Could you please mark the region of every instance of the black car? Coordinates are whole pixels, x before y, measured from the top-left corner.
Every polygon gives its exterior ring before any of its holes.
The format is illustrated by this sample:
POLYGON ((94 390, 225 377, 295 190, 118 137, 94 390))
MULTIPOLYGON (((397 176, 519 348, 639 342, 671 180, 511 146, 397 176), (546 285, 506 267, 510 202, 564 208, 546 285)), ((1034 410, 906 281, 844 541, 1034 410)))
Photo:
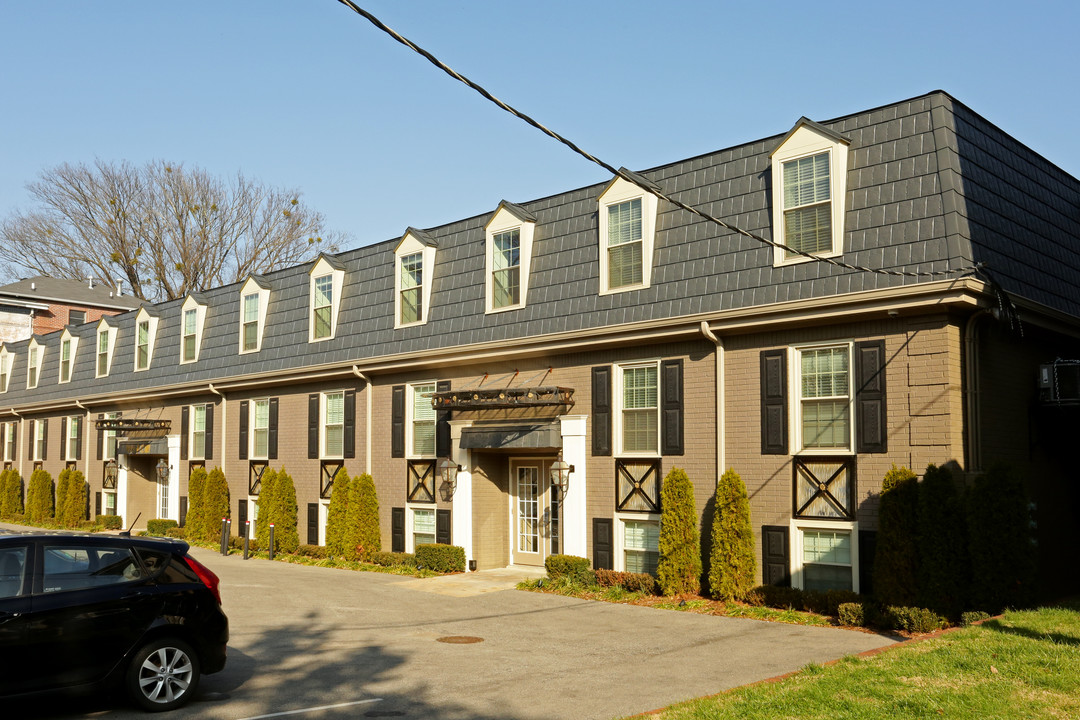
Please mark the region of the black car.
POLYGON ((225 666, 229 623, 221 608, 217 575, 189 555, 189 544, 177 540, 101 535, 32 533, 0 536, 0 696, 122 684, 133 701, 150 712, 177 708, 195 695, 201 675, 218 672, 225 666))

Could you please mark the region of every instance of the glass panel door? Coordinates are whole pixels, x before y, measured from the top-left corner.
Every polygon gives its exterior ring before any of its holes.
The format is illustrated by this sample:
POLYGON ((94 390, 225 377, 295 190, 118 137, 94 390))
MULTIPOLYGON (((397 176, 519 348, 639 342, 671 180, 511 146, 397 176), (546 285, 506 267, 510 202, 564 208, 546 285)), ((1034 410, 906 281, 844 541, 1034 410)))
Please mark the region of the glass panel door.
POLYGON ((539 460, 511 461, 511 488, 513 509, 511 547, 513 564, 543 565, 547 551, 548 529, 545 522, 548 516, 547 484, 545 476, 546 463, 539 460))

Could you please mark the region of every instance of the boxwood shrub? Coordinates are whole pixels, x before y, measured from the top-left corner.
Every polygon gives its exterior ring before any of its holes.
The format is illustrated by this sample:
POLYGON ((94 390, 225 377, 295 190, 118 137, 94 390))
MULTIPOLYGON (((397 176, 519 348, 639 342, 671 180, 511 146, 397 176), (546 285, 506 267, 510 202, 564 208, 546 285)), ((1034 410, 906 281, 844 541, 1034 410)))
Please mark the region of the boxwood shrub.
POLYGON ((890 606, 885 611, 883 620, 887 621, 891 629, 904 631, 912 633, 928 633, 944 627, 948 624, 946 620, 930 609, 915 607, 904 607, 890 606))
POLYGON ((369 560, 374 564, 386 567, 402 566, 416 568, 416 558, 412 553, 379 551, 371 554, 369 560))
POLYGON ((301 556, 321 559, 329 557, 329 552, 326 546, 303 544, 298 546, 295 554, 301 556))
POLYGON ((594 571, 596 583, 602 587, 612 587, 619 586, 630 592, 639 592, 655 594, 657 587, 656 579, 651 575, 644 573, 638 573, 614 571, 601 568, 594 571))
POLYGON ((169 519, 152 519, 147 522, 147 531, 148 535, 158 537, 166 537, 169 529, 178 527, 177 521, 169 519))
POLYGON ((545 559, 545 569, 549 578, 553 580, 565 577, 582 581, 592 573, 589 559, 582 557, 563 554, 552 554, 545 559))
POLYGON ((463 547, 439 544, 421 544, 416 547, 415 558, 418 568, 442 573, 465 572, 465 555, 463 547))
POLYGON ((841 603, 838 607, 838 619, 841 624, 850 626, 861 627, 866 624, 866 612, 862 603, 854 602, 841 603))
POLYGON ((97 524, 106 530, 119 530, 123 529, 122 518, 118 515, 98 515, 96 519, 97 524))

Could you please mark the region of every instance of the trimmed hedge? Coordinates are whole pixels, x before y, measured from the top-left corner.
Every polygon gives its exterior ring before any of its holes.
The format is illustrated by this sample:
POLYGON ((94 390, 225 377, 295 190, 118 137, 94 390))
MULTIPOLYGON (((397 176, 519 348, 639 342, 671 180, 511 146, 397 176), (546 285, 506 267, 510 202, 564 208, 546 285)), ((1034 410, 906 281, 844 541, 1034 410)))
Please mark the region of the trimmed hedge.
POLYGON ((343 538, 344 554, 349 560, 363 560, 372 553, 381 551, 381 536, 379 524, 378 500, 374 483, 371 475, 365 473, 353 479, 350 485, 343 538))
POLYGON ((948 469, 930 464, 927 469, 918 491, 918 543, 919 559, 918 582, 918 606, 952 618, 957 618, 965 608, 965 592, 968 586, 969 566, 967 551, 967 533, 965 519, 951 473, 948 469))
POLYGON ((298 546, 295 554, 306 557, 321 559, 329 557, 329 553, 326 546, 302 544, 298 546))
POLYGON ((1008 607, 1018 608, 1030 605, 1034 601, 1037 563, 1028 499, 1022 478, 1008 465, 997 463, 976 479, 968 498, 967 511, 970 545, 971 581, 969 607, 996 613, 1008 607))
POLYGON ((177 521, 170 519, 152 519, 147 521, 147 531, 148 535, 156 537, 167 537, 170 529, 179 527, 177 521))
POLYGON ((10 519, 17 515, 22 515, 24 511, 23 498, 23 479, 17 469, 12 468, 0 472, 0 518, 10 519))
POLYGON ((555 580, 564 577, 587 583, 586 578, 591 575, 590 562, 587 558, 564 554, 551 554, 545 560, 545 569, 549 578, 555 580))
POLYGON ((371 563, 385 567, 394 567, 399 566, 415 568, 417 564, 415 556, 411 553, 378 551, 371 554, 369 560, 371 563))
POLYGON ((984 611, 968 611, 961 614, 961 625, 965 627, 981 622, 990 618, 990 614, 984 611))
POLYGON ((197 466, 191 470, 188 481, 188 510, 185 520, 185 527, 190 538, 198 540, 205 540, 208 536, 207 527, 208 523, 204 497, 205 487, 208 475, 205 467, 197 466))
POLYGON ((335 475, 332 482, 331 499, 327 510, 326 531, 326 545, 328 553, 332 556, 338 556, 343 555, 345 551, 344 538, 350 489, 352 481, 347 470, 343 465, 335 475))
POLYGON ((674 467, 663 480, 661 488, 661 524, 659 540, 659 558, 657 568, 657 579, 663 595, 697 594, 700 590, 700 582, 702 571, 701 549, 693 485, 683 469, 674 467))
POLYGON ((711 547, 708 577, 709 591, 713 598, 726 600, 743 599, 753 587, 756 574, 756 562, 753 531, 747 491, 740 475, 730 468, 722 476, 715 490, 715 506, 711 531, 711 547))
POLYGON ((298 507, 294 482, 291 475, 283 468, 278 472, 274 495, 274 504, 271 509, 272 519, 275 524, 275 552, 288 553, 294 553, 299 546, 298 523, 298 507))
POLYGON ((221 518, 230 518, 230 493, 226 477, 220 467, 215 467, 207 474, 202 497, 202 540, 213 543, 219 543, 221 536, 221 518))
POLYGON ((171 527, 166 530, 165 536, 170 538, 181 539, 185 539, 186 535, 185 529, 182 527, 176 526, 178 527, 171 527))
POLYGON ((96 519, 96 524, 106 530, 122 530, 123 528, 122 517, 118 515, 98 515, 96 519))
POLYGON ((596 584, 602 587, 621 587, 628 592, 639 592, 651 594, 655 594, 657 587, 656 579, 647 573, 638 573, 614 571, 601 568, 594 571, 596 584))
POLYGON ((439 544, 421 544, 416 547, 415 558, 417 568, 443 573, 465 572, 465 555, 463 547, 439 544))
POLYGON ((889 620, 889 625, 892 629, 915 633, 927 633, 940 629, 948 624, 946 620, 930 609, 915 607, 902 607, 890 606, 885 611, 885 619, 889 620))
POLYGON ((57 475, 55 502, 54 515, 57 522, 62 525, 66 525, 66 514, 65 512, 68 500, 68 491, 72 470, 66 467, 57 475))
POLYGON ((58 511, 56 515, 56 521, 67 528, 78 528, 85 518, 88 495, 88 488, 83 473, 78 470, 70 470, 65 492, 65 499, 62 512, 58 511))
POLYGON ((847 590, 830 590, 824 591, 802 590, 796 588, 765 585, 755 588, 751 593, 754 601, 762 605, 782 609, 793 609, 825 615, 836 616, 839 611, 839 606, 846 603, 861 603, 866 599, 857 593, 847 590))
POLYGON ((916 474, 907 467, 898 467, 894 464, 884 476, 878 514, 879 524, 873 570, 873 588, 875 597, 884 604, 902 606, 914 605, 917 597, 918 559, 917 537, 918 481, 916 474))
POLYGON ((847 626, 862 627, 866 625, 866 614, 863 603, 855 602, 841 603, 838 607, 838 612, 837 616, 840 623, 847 626))
POLYGON ((32 524, 37 525, 53 518, 54 512, 54 483, 51 475, 43 469, 33 471, 31 476, 27 493, 26 512, 26 519, 32 524))

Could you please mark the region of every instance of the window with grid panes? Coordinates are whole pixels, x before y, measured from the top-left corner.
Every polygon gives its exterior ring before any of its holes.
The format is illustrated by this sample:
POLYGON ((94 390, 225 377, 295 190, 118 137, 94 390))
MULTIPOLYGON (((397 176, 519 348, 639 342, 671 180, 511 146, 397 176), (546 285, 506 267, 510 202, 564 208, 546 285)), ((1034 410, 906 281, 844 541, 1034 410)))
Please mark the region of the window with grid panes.
POLYGON ((411 397, 411 432, 412 442, 411 447, 412 455, 418 457, 431 456, 435 455, 435 435, 436 413, 432 405, 431 399, 436 389, 436 383, 410 385, 411 397))
POLYGON ((270 403, 269 399, 257 399, 252 402, 252 436, 251 459, 264 459, 268 458, 269 424, 269 411, 270 403))
POLYGON ((69 382, 71 375, 71 355, 72 343, 70 339, 64 339, 61 343, 60 374, 59 382, 64 383, 69 382))
POLYGON ((40 421, 35 423, 35 436, 32 440, 34 443, 34 461, 42 461, 45 453, 46 433, 46 427, 44 422, 40 421))
POLYGON ((190 457, 193 459, 205 459, 206 437, 206 405, 196 405, 191 407, 191 428, 190 457))
POLYGON ((36 347, 31 347, 28 352, 28 364, 27 387, 31 389, 36 388, 38 383, 38 371, 39 349, 36 347))
POLYGON ((96 374, 99 378, 108 374, 109 330, 100 330, 97 335, 97 347, 96 374))
POLYGON ((197 309, 192 309, 184 310, 183 321, 182 348, 182 358, 184 362, 193 362, 196 358, 197 309))
POLYGON ((323 457, 336 458, 344 457, 344 392, 324 393, 323 399, 324 407, 323 438, 323 457))
POLYGON ((800 374, 798 411, 800 416, 799 423, 803 448, 830 449, 846 449, 850 447, 850 396, 849 347, 845 345, 825 348, 806 348, 798 350, 800 374))
POLYGON ((4 437, 2 438, 4 449, 4 461, 14 461, 16 452, 17 432, 17 425, 13 421, 4 425, 4 437))
MULTIPOLYGON (((108 429, 103 431, 103 456, 104 460, 115 460, 117 456, 117 435, 116 430, 108 429)), ((118 412, 104 413, 106 419, 118 419, 120 416, 118 412)))
POLYGON ((407 324, 423 321, 422 293, 423 281, 423 253, 417 252, 400 258, 400 324, 407 324))
POLYGON ((655 575, 659 556, 659 523, 654 521, 624 521, 624 563, 626 572, 643 573, 655 575))
MULTIPOLYGON (((830 252, 833 243, 831 222, 829 154, 827 152, 783 163, 784 233, 784 242, 787 247, 810 253, 830 252)), ((786 257, 796 257, 796 253, 786 251, 786 257)))
POLYGON ((138 322, 137 331, 136 362, 136 369, 141 370, 147 369, 149 365, 149 343, 150 325, 149 321, 138 322))
POLYGON ((642 280, 643 245, 642 240, 642 199, 634 199, 608 206, 608 236, 607 240, 608 264, 608 287, 612 289, 641 284, 642 280))
POLYGON ((314 339, 323 339, 331 336, 332 323, 333 277, 329 274, 314 278, 315 295, 313 299, 313 314, 312 318, 314 339))
POLYGON ((848 531, 825 529, 802 529, 802 555, 803 589, 819 591, 834 589, 851 590, 853 586, 852 569, 852 533, 848 531))
POLYGON ((413 549, 414 553, 417 546, 423 544, 431 544, 435 543, 436 524, 435 513, 434 509, 412 509, 413 521, 413 549))
POLYGON ((78 449, 79 431, 81 420, 81 416, 72 416, 68 418, 67 427, 67 438, 65 438, 66 460, 75 460, 78 455, 78 449))
POLYGON ((5 393, 8 389, 10 376, 11 356, 6 353, 0 353, 0 393, 5 393))
POLYGON ((634 366, 620 366, 621 376, 621 452, 628 454, 657 454, 659 449, 658 398, 658 366, 654 364, 634 366))
POLYGON ((258 346, 259 297, 258 293, 251 293, 243 296, 243 318, 242 325, 243 351, 249 351, 256 350, 258 346))
POLYGON ((492 243, 492 308, 497 309, 520 304, 520 231, 516 229, 494 235, 492 243))

